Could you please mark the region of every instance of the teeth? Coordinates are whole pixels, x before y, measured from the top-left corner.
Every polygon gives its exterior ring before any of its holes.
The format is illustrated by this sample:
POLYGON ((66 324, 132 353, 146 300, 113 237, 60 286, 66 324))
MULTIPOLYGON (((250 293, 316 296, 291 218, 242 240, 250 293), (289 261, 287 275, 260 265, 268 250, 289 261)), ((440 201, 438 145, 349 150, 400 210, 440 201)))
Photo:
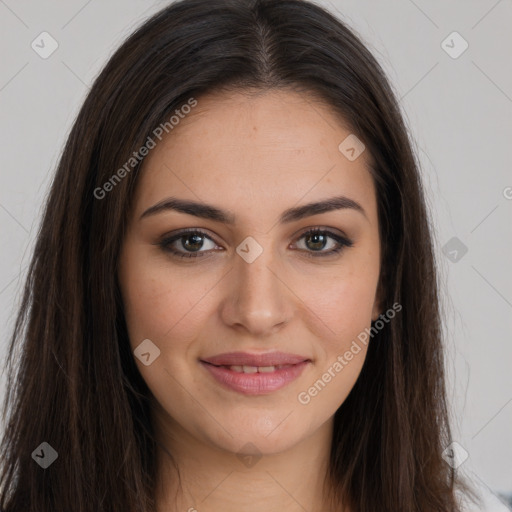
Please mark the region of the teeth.
POLYGON ((230 366, 223 366, 233 371, 243 373, 269 373, 281 368, 290 366, 292 365, 280 365, 260 367, 244 365, 245 366, 235 365, 230 366))
POLYGON ((267 372, 271 372, 275 371, 276 367, 274 366, 267 366, 265 367, 258 367, 258 372, 263 373, 267 372))

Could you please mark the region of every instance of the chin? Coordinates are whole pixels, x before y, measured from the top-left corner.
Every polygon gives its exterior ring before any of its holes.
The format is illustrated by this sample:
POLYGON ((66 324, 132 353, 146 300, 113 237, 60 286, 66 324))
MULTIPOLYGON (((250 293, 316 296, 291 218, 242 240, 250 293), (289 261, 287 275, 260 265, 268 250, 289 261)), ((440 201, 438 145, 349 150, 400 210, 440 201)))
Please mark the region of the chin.
POLYGON ((219 448, 233 453, 239 455, 270 455, 279 453, 291 448, 309 435, 307 432, 298 432, 290 430, 289 426, 285 428, 284 424, 278 425, 282 421, 282 417, 278 422, 272 422, 273 429, 269 429, 266 425, 260 428, 255 424, 249 429, 242 425, 232 425, 227 428, 229 434, 221 428, 222 434, 219 438, 219 429, 215 428, 211 435, 206 434, 209 443, 215 445, 219 448))

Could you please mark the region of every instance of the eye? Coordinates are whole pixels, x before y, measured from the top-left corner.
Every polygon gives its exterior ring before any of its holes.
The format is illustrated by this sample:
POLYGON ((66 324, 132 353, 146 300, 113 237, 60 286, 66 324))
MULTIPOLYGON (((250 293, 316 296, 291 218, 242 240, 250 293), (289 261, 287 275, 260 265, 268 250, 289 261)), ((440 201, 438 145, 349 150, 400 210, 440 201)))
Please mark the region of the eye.
POLYGON ((163 250, 179 258, 194 258, 203 257, 205 252, 208 252, 218 246, 215 243, 206 233, 199 229, 195 229, 193 230, 184 230, 174 234, 161 240, 158 244, 163 250), (209 241, 211 245, 209 248, 207 243, 206 245, 206 251, 202 251, 205 245, 204 239, 209 241))
MULTIPOLYGON (((161 247, 163 251, 167 252, 178 258, 198 258, 203 257, 215 249, 217 246, 213 239, 200 229, 183 230, 163 238, 157 245, 161 247), (206 239, 211 244, 208 248, 208 243, 204 244, 206 239)), ((353 242, 346 237, 328 230, 329 229, 313 228, 302 234, 298 240, 300 241, 304 240, 304 247, 297 247, 309 257, 323 257, 333 255, 339 253, 346 247, 353 247, 353 242), (328 246, 330 250, 323 250, 328 246)))
POLYGON ((341 252, 346 247, 352 247, 354 242, 346 237, 328 230, 319 228, 315 228, 307 231, 299 238, 299 241, 304 240, 304 247, 299 247, 300 249, 305 251, 305 255, 309 257, 323 257, 333 255, 341 252), (330 247, 329 250, 323 250, 327 247, 330 247))

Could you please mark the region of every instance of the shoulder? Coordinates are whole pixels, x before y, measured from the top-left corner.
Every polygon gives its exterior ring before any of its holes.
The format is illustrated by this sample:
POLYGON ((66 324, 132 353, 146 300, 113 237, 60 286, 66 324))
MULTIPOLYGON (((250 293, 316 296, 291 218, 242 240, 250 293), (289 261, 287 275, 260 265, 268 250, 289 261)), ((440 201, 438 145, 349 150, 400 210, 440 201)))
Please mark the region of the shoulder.
POLYGON ((473 502, 466 496, 461 493, 457 493, 460 500, 462 512, 509 512, 512 510, 505 504, 505 500, 494 493, 486 487, 482 486, 474 488, 482 502, 480 505, 473 502))

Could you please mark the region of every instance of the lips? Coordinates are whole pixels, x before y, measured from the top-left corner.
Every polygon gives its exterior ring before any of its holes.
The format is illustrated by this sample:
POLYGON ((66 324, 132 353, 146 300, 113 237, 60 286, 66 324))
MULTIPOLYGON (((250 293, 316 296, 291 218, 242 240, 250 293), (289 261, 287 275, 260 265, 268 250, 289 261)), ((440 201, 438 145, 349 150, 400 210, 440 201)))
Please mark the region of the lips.
POLYGON ((311 362, 309 358, 295 354, 280 352, 269 352, 262 354, 252 354, 244 352, 226 353, 200 360, 201 364, 214 379, 225 388, 246 395, 262 395, 274 392, 283 388, 299 377, 311 362))
POLYGON ((269 352, 261 354, 252 354, 245 352, 230 352, 202 359, 200 361, 216 366, 263 367, 263 368, 290 365, 294 365, 311 360, 307 357, 295 354, 280 352, 269 352))

